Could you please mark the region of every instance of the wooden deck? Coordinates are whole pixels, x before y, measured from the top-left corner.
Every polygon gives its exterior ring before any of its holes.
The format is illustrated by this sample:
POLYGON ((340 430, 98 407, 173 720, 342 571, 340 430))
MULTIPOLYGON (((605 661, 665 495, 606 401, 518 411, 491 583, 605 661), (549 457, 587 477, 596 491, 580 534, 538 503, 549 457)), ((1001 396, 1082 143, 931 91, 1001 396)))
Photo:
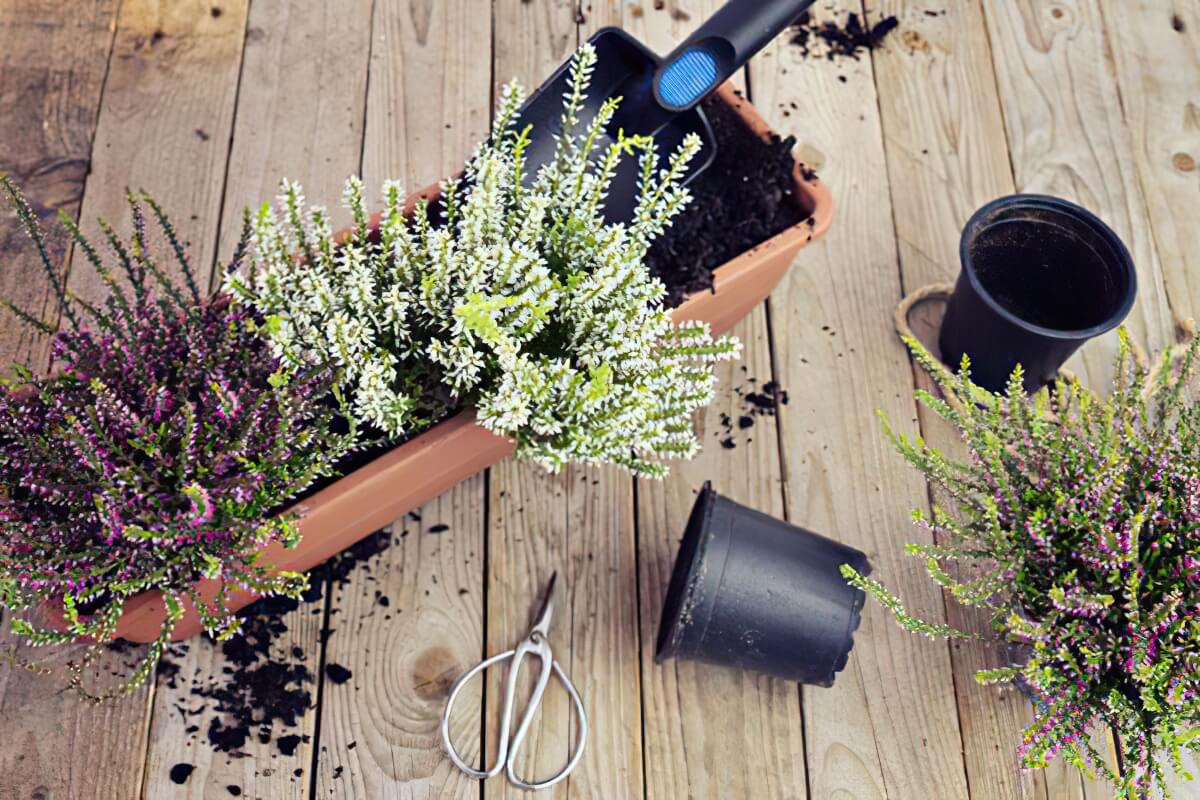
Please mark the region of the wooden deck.
MULTIPOLYGON (((1057 193, 1094 209, 1120 232, 1136 257, 1142 291, 1128 324, 1149 346, 1162 346, 1200 305, 1200 7, 1192 0, 878 0, 866 4, 869 19, 895 13, 902 24, 883 49, 858 61, 807 58, 782 39, 753 61, 742 81, 754 103, 831 185, 838 208, 828 239, 802 252, 784 284, 736 330, 746 344, 744 362, 723 368, 720 397, 699 422, 707 450, 663 482, 635 482, 616 470, 569 470, 557 477, 508 461, 426 506, 378 566, 292 615, 280 652, 301 648, 311 666, 337 661, 355 674, 347 684, 323 682, 301 724, 309 739, 290 757, 251 738, 241 759, 215 754, 175 708, 193 699, 161 681, 120 704, 94 709, 59 691, 62 681, 0 669, 0 799, 212 797, 310 798, 516 797, 499 779, 480 789, 441 757, 435 732, 448 680, 483 655, 507 648, 523 631, 540 584, 556 568, 565 591, 552 637, 590 712, 593 733, 582 766, 556 797, 659 800, 1103 798, 1110 793, 1062 767, 1022 774, 1012 754, 1030 710, 1019 695, 975 686, 972 672, 997 658, 986 646, 935 643, 905 634, 870 605, 848 668, 832 689, 813 689, 734 672, 652 662, 654 632, 677 540, 698 484, 711 478, 719 491, 864 549, 882 574, 922 616, 977 626, 942 599, 901 545, 922 535, 907 520, 927 488, 884 443, 874 411, 945 444, 949 433, 919 413, 911 397, 917 376, 892 330, 891 310, 907 290, 956 275, 958 231, 979 204, 1015 190, 1057 193), (792 398, 776 419, 762 418, 729 450, 716 445, 719 414, 738 414, 747 377, 778 380, 792 398), (196 766, 185 786, 168 777, 177 762, 196 766), (390 618, 376 612, 375 590, 390 597, 390 618), (322 621, 337 629, 322 646, 322 621)), ((514 75, 534 85, 593 29, 618 23, 661 51, 693 27, 718 0, 514 0, 341 0, 133 0, 0 0, 0 169, 11 171, 39 207, 121 220, 123 186, 145 187, 173 213, 205 269, 231 248, 241 208, 272 196, 282 175, 303 181, 309 197, 334 205, 345 175, 360 171, 373 191, 386 176, 418 188, 455 169, 487 129, 494 88, 514 75)), ((0 220, 0 292, 31 305, 46 303, 28 247, 6 214, 0 220)), ((529 752, 531 770, 557 769, 571 728, 565 698, 550 698, 529 752)), ((1072 366, 1094 382, 1106 379, 1112 338, 1090 344, 1072 366)), ((183 676, 220 674, 220 651, 193 645, 181 663, 183 676)), ((5 360, 45 347, 6 322, 0 340, 5 360)), ((100 291, 85 270, 69 270, 70 287, 86 296, 100 291)), ((818 16, 842 19, 860 3, 821 1, 818 16)))

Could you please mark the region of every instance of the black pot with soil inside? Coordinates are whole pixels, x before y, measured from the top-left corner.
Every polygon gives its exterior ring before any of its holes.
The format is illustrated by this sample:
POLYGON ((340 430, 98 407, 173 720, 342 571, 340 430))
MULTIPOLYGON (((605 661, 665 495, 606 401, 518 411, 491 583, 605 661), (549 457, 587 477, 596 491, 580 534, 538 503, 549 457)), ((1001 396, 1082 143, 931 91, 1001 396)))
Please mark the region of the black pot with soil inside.
POLYGON ((1130 254, 1115 232, 1089 211, 1062 199, 1041 195, 1019 194, 997 199, 979 209, 966 224, 960 243, 961 272, 946 309, 938 344, 946 364, 957 368, 964 354, 970 357, 972 380, 988 390, 1002 391, 1017 364, 1023 366, 1025 389, 1032 392, 1053 381, 1061 365, 1087 340, 1116 328, 1128 313, 1136 296, 1136 273, 1130 254))
POLYGON ((676 659, 693 660, 758 672, 813 685, 830 686, 847 663, 865 594, 846 583, 839 570, 846 563, 866 575, 870 568, 864 553, 741 505, 714 492, 706 482, 694 504, 672 574, 658 634, 656 660, 676 659))

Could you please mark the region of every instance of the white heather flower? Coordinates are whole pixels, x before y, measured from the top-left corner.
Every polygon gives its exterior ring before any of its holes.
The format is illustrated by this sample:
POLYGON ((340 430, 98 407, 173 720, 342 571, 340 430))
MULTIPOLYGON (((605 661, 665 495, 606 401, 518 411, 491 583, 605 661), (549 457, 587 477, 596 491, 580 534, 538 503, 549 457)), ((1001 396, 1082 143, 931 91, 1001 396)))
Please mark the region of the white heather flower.
POLYGON ((349 237, 336 243, 324 208, 307 206, 300 186, 284 181, 276 209, 265 206, 257 216, 244 272, 226 279, 234 300, 252 304, 265 317, 274 347, 292 363, 335 364, 351 415, 392 439, 435 423, 447 398, 476 408, 480 424, 517 440, 519 454, 555 470, 572 461, 615 463, 647 476, 666 472, 658 458, 689 456, 699 447, 691 426, 692 411, 712 399, 712 362, 737 355, 734 339, 713 340, 705 324, 673 324, 662 306, 666 288, 650 275, 644 260, 649 245, 691 198, 680 182, 701 142, 692 136, 672 156, 661 160, 648 139, 634 138, 600 146, 618 104, 608 100, 583 130, 577 124, 597 54, 585 45, 574 60, 553 160, 527 182, 524 152, 528 140, 515 121, 525 93, 514 83, 503 88, 491 136, 476 148, 460 179, 447 179, 436 210, 421 203, 407 216, 401 184, 387 180, 377 230, 371 229, 361 180, 348 178, 342 200, 354 220, 349 237), (619 162, 636 151, 641 175, 634 220, 625 226, 608 224, 602 208, 619 162))

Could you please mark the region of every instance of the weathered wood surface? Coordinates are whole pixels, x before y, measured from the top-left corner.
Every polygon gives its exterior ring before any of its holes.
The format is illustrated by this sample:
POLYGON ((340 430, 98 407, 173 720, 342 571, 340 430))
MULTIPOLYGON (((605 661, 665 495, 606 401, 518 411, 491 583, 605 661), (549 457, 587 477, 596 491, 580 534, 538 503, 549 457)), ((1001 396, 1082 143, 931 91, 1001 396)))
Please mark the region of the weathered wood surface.
MULTIPOLYGON (((722 367, 717 400, 696 420, 707 450, 663 482, 636 482, 614 470, 567 470, 555 477, 510 461, 461 485, 391 527, 392 549, 289 617, 279 653, 300 649, 317 679, 294 757, 251 739, 238 759, 214 753, 178 711, 192 679, 202 681, 228 666, 218 647, 191 642, 174 689, 165 680, 118 705, 94 709, 59 691, 56 681, 0 668, 0 798, 224 797, 234 785, 249 797, 516 797, 499 779, 480 788, 441 757, 435 727, 451 680, 480 657, 513 646, 553 570, 561 580, 552 643, 586 700, 591 726, 587 757, 576 774, 550 794, 578 798, 1100 798, 1108 791, 1060 766, 1038 774, 1018 771, 1012 750, 1032 711, 1016 694, 975 686, 973 672, 999 657, 985 647, 936 644, 904 635, 878 608, 869 605, 849 667, 829 690, 653 659, 662 596, 694 492, 705 478, 734 498, 858 546, 917 614, 966 626, 980 624, 935 592, 901 544, 918 538, 907 511, 926 502, 925 485, 884 442, 873 412, 882 408, 898 427, 949 445, 951 436, 910 399, 916 375, 891 329, 891 310, 905 291, 956 274, 958 230, 980 203, 1013 190, 1059 193, 1094 209, 1125 237, 1137 262, 1142 291, 1130 325, 1152 347, 1200 309, 1200 11, 1188 0, 941 3, 841 0, 817 6, 819 19, 897 14, 901 26, 881 50, 857 60, 805 57, 783 37, 752 63, 743 87, 776 130, 797 135, 799 154, 833 187, 838 207, 834 232, 802 254, 778 292, 735 330, 747 347, 742 363, 722 367), (777 419, 761 418, 727 450, 718 445, 721 413, 737 416, 750 379, 779 381, 792 395, 777 419), (354 673, 343 685, 326 680, 320 667, 336 662, 354 673), (175 762, 196 766, 182 787, 168 778, 175 762)), ((96 214, 124 225, 123 187, 146 188, 173 213, 204 276, 236 240, 242 207, 271 199, 282 176, 301 180, 311 201, 337 209, 344 175, 361 171, 373 198, 385 177, 417 189, 455 170, 487 129, 495 89, 514 75, 532 88, 590 31, 618 23, 663 52, 719 4, 716 0, 358 0, 336 7, 313 0, 97 0, 65 6, 0 0, 0 165, 25 187, 44 221, 61 207, 93 229, 96 214)), ((11 216, 0 214, 1 292, 50 318, 54 306, 11 216)), ((553 688, 520 766, 527 774, 546 775, 563 763, 574 728, 566 698, 553 688)), ((494 757, 497 674, 466 691, 452 726, 461 749, 477 759, 483 734, 494 757)), ((45 363, 45 343, 6 322, 0 332, 2 354, 45 363)), ((1106 379, 1112 338, 1091 344, 1072 364, 1091 382, 1106 379)), ((77 264, 69 285, 89 297, 101 287, 77 264)), ((51 254, 66 273, 71 257, 61 233, 51 233, 51 254)))
MULTIPOLYGON (((633 489, 629 475, 615 469, 570 468, 551 476, 538 466, 508 460, 491 470, 488 530, 488 654, 509 650, 525 634, 550 575, 558 573, 551 641, 556 656, 581 692, 589 712, 588 757, 570 779, 546 792, 547 796, 578 798, 605 796, 619 799, 640 794, 642 785, 641 696, 639 692, 636 566, 633 489)), ((591 20, 584 20, 574 0, 533 3, 503 0, 495 4, 494 92, 514 77, 531 91, 570 54, 608 8, 619 14, 617 3, 597 2, 591 20)), ((553 680, 516 767, 526 779, 546 779, 563 768, 577 739, 577 720, 565 691, 553 680)), ((499 733, 497 716, 503 670, 495 670, 488 680, 489 717, 485 732, 490 754, 499 733)), ((524 793, 499 781, 485 790, 495 797, 518 798, 524 793)))
MULTIPOLYGON (((902 295, 892 217, 902 215, 899 184, 889 182, 880 112, 887 110, 871 63, 798 58, 795 48, 777 42, 770 55, 751 66, 751 85, 759 104, 775 125, 795 132, 803 145, 801 151, 830 185, 839 205, 837 227, 796 265, 770 300, 776 372, 784 386, 792 387, 792 401, 780 412, 789 519, 865 550, 874 568, 925 618, 944 619, 942 598, 924 577, 921 566, 903 554, 903 543, 921 538, 907 523, 907 509, 923 496, 923 482, 890 451, 874 413, 882 409, 901 430, 914 429, 909 361, 890 328, 890 310, 902 295)), ((848 668, 832 689, 804 689, 805 730, 812 796, 895 797, 962 797, 967 795, 950 657, 946 645, 905 636, 879 608, 867 606, 848 668)), ((821 18, 841 20, 858 5, 841 5, 837 11, 820 11, 821 18)))
MULTIPOLYGON (((220 204, 243 37, 246 4, 228 3, 226 13, 215 15, 209 2, 158 3, 141 0, 126 0, 114 18, 110 6, 85 7, 80 17, 62 14, 64 32, 52 24, 48 33, 38 33, 30 8, 5 33, 14 37, 13 66, 3 71, 20 79, 23 71, 45 60, 44 52, 63 53, 65 72, 55 76, 42 99, 44 127, 6 131, 3 139, 36 143, 40 136, 54 143, 53 162, 34 164, 26 187, 40 207, 64 206, 73 215, 85 174, 80 213, 85 230, 95 231, 94 217, 104 216, 120 229, 129 230, 123 187, 151 190, 190 237, 192 261, 202 283, 208 278, 220 204), (35 47, 22 55, 21 48, 36 43, 47 49, 35 47)), ((132 797, 141 793, 154 687, 144 687, 123 702, 94 708, 59 690, 62 674, 48 678, 4 671, 3 728, 14 737, 0 756, 0 797, 132 797)), ((97 301, 105 295, 103 284, 83 259, 77 259, 66 278, 69 290, 97 301)), ((115 657, 102 660, 92 679, 101 685, 110 679, 115 657)), ((55 258, 67 255, 56 233, 55 258)), ((41 19, 55 17, 43 7, 41 19)), ((7 99, 3 119, 8 123, 7 99)))
MULTIPOLYGON (((370 31, 369 2, 348 3, 342 13, 334 13, 324 2, 257 1, 244 21, 246 32, 218 237, 217 259, 228 261, 242 229, 242 210, 273 198, 282 175, 301 183, 314 203, 336 203, 342 178, 360 167, 370 31), (314 92, 315 109, 289 100, 309 91, 314 92)), ((208 705, 191 693, 233 666, 219 647, 206 640, 187 643, 183 656, 171 658, 179 669, 174 681, 160 680, 156 692, 145 779, 145 796, 228 796, 228 786, 240 787, 248 796, 291 798, 308 797, 316 720, 315 703, 295 731, 304 738, 292 756, 285 756, 274 742, 263 743, 252 735, 236 755, 214 752, 205 739, 213 713, 183 714, 208 705), (184 791, 170 781, 170 769, 181 762, 195 767, 184 791)), ((306 604, 283 617, 287 632, 271 643, 271 658, 292 661, 301 652, 307 668, 319 673, 323 612, 322 606, 306 604)), ((221 275, 214 269, 212 287, 218 287, 221 275)))
MULTIPOLYGON (((332 593, 329 642, 323 662, 340 664, 354 673, 349 683, 324 682, 320 714, 314 797, 424 798, 477 796, 478 788, 442 756, 437 727, 451 681, 483 655, 486 480, 478 475, 391 526, 396 543, 376 564, 359 566, 347 588, 332 593)), ((385 179, 399 179, 415 190, 456 171, 488 129, 490 97, 490 3, 486 0, 413 1, 375 0, 362 169, 367 190, 375 197, 385 179)), ((461 753, 471 758, 479 749, 480 684, 463 693, 452 731, 461 753)))
MULTIPOLYGON (((65 270, 69 248, 66 233, 53 222, 59 208, 77 218, 91 156, 102 87, 107 73, 117 10, 117 0, 98 0, 78 4, 71 15, 60 14, 55 1, 4 0, 0 5, 0 159, 0 172, 6 172, 27 192, 47 236, 47 248, 52 259, 65 270), (41 55, 52 51, 59 55, 50 61, 41 55)), ((43 318, 52 318, 54 308, 48 279, 42 276, 36 251, 7 207, 0 219, 0 251, 4 256, 0 287, 3 296, 43 318)), ((6 365, 16 359, 44 367, 47 354, 44 338, 7 319, 0 333, 0 355, 6 365)))
MULTIPOLYGON (((953 281, 958 271, 959 231, 973 211, 985 202, 1015 190, 982 7, 977 4, 955 4, 936 17, 925 17, 918 3, 900 1, 885 3, 878 13, 900 14, 905 22, 902 37, 894 37, 874 58, 895 212, 895 234, 899 247, 901 284, 906 292, 928 283, 953 281)), ((1020 730, 1033 719, 1031 707, 1013 692, 978 685, 973 676, 978 669, 999 666, 1006 654, 989 643, 955 642, 951 649, 967 779, 972 793, 986 797, 1048 797, 1044 774, 1020 772, 1015 752, 1020 730)), ((961 453, 957 434, 923 406, 918 412, 922 435, 935 446, 961 453)), ((947 602, 947 620, 955 626, 976 632, 986 628, 986 620, 947 602)), ((927 378, 917 370, 918 385, 928 386, 927 378)), ((925 572, 917 559, 909 559, 920 572, 925 572)), ((913 497, 912 508, 924 506, 913 497)))

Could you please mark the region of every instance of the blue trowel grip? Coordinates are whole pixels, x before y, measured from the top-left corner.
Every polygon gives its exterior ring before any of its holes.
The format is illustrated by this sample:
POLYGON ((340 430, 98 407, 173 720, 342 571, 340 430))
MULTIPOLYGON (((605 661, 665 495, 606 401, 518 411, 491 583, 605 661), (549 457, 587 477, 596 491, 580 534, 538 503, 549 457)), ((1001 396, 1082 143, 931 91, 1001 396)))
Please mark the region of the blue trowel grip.
POLYGON ((714 90, 813 4, 814 0, 729 0, 683 43, 664 59, 654 77, 654 93, 657 101, 668 111, 681 112, 693 107, 714 90))

